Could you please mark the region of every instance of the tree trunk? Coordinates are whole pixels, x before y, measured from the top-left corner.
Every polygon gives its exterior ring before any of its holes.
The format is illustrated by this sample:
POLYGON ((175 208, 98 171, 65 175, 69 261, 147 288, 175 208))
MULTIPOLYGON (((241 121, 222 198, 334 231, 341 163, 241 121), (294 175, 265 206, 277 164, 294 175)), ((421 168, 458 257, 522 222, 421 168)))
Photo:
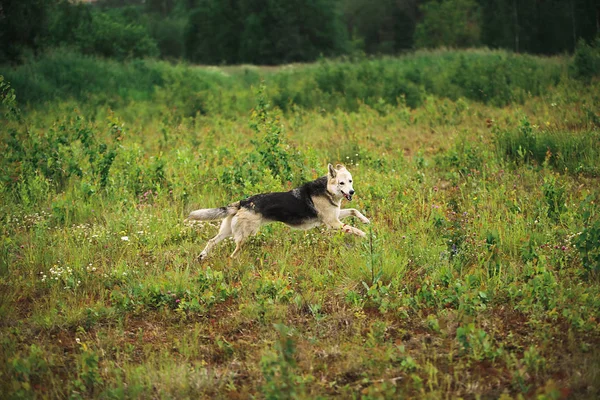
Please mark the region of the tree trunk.
POLYGON ((575 11, 574 0, 571 0, 570 3, 571 7, 572 25, 573 45, 572 49, 574 50, 576 46, 577 39, 576 30, 576 22, 575 11))
POLYGON ((518 15, 517 4, 517 0, 513 0, 513 15, 514 19, 515 37, 515 50, 518 54, 519 52, 519 28, 518 15))

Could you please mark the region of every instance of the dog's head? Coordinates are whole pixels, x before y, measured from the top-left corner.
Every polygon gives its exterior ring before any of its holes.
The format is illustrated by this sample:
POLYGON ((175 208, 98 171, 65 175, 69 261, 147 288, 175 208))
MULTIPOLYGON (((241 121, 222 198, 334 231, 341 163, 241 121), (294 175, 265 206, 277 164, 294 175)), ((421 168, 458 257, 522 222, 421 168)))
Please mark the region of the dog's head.
POLYGON ((330 193, 337 197, 344 197, 350 202, 354 193, 352 176, 346 168, 342 164, 337 164, 335 168, 330 164, 328 164, 328 183, 327 188, 330 193))

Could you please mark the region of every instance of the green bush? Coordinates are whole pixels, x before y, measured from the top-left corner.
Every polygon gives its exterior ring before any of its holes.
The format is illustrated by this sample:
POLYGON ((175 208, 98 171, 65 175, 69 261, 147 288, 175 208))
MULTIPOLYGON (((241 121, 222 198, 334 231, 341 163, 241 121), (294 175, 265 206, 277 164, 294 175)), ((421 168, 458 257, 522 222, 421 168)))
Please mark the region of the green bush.
POLYGON ((571 72, 575 78, 583 80, 588 80, 596 76, 600 75, 600 35, 591 44, 587 44, 584 39, 580 39, 576 47, 572 64, 571 65, 571 72))
POLYGON ((600 272, 600 221, 595 214, 594 206, 595 202, 593 196, 589 196, 582 202, 581 213, 585 224, 583 230, 576 235, 574 240, 574 244, 580 254, 583 266, 586 272, 597 277, 600 272))
POLYGON ((121 60, 129 58, 151 57, 155 57, 159 55, 159 51, 156 43, 150 36, 145 27, 128 23, 105 13, 94 13, 90 26, 84 25, 75 32, 76 40, 76 46, 85 54, 92 54, 114 58, 121 60))
POLYGON ((475 0, 440 0, 424 2, 420 7, 423 17, 416 27, 415 34, 415 43, 416 47, 423 47, 434 48, 442 46, 459 47, 470 47, 478 45, 480 41, 481 19, 481 9, 475 0))
MULTIPOLYGON (((465 51, 421 52, 395 58, 326 61, 302 67, 296 66, 274 70, 235 69, 227 72, 183 64, 171 65, 165 62, 137 59, 122 63, 83 55, 68 50, 60 49, 45 53, 23 65, 6 71, 5 75, 12 83, 24 103, 37 104, 68 97, 94 104, 115 106, 132 101, 168 102, 179 116, 193 117, 199 114, 223 113, 230 114, 248 113, 255 101, 251 87, 258 84, 262 76, 269 89, 266 95, 271 103, 286 111, 294 105, 307 109, 356 111, 363 105, 379 110, 400 104, 413 108, 420 107, 427 94, 455 100, 464 98, 499 106, 522 102, 530 95, 537 96, 560 81, 563 68, 560 61, 521 55, 513 55, 500 51, 465 51)), ((119 50, 122 57, 128 57, 127 52, 119 50)))
POLYGON ((600 155, 597 145, 600 135, 598 131, 569 132, 550 130, 543 130, 534 126, 525 118, 517 129, 496 131, 495 137, 496 147, 501 157, 518 163, 522 162, 548 165, 561 172, 580 173, 597 177, 600 173, 599 167, 600 155))
POLYGON ((60 189, 65 186, 70 177, 77 176, 86 180, 88 184, 102 188, 106 187, 108 180, 108 175, 119 148, 117 143, 122 139, 122 132, 120 127, 116 125, 111 126, 108 140, 102 140, 97 137, 90 124, 80 116, 66 118, 57 124, 42 135, 28 130, 13 130, 5 142, 4 157, 1 164, 3 173, 0 177, 2 182, 7 185, 14 185, 32 178, 38 173, 51 182, 60 189))
POLYGON ((277 64, 301 61, 313 61, 322 54, 330 56, 343 53, 346 45, 346 32, 338 15, 336 0, 296 0, 284 2, 254 1, 225 2, 218 0, 206 0, 197 4, 197 8, 190 13, 185 33, 186 58, 192 61, 208 64, 234 63, 277 64))
POLYGON ((159 50, 161 58, 174 59, 181 59, 184 55, 184 32, 186 21, 181 18, 163 18, 150 21, 150 34, 156 43, 159 50))

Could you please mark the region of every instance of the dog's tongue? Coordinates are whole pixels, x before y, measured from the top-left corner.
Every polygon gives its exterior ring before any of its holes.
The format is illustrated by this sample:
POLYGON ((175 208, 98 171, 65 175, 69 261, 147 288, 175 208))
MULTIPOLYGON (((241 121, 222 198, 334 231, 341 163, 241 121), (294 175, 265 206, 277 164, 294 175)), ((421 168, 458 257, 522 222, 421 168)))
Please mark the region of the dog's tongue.
POLYGON ((352 200, 352 196, 348 194, 344 193, 343 193, 345 197, 348 201, 351 201, 352 200))

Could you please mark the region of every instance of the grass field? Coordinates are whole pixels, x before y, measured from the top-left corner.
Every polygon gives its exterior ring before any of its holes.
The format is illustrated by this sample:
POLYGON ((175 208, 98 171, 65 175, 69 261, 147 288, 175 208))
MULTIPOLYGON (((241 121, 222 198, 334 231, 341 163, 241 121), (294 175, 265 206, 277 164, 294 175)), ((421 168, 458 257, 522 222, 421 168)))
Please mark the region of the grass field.
POLYGON ((144 61, 119 64, 67 55, 4 71, 0 205, 0 390, 4 398, 434 398, 598 398, 600 385, 600 81, 580 82, 568 76, 568 59, 549 59, 479 51, 422 53, 397 59, 333 62, 269 70, 246 68, 209 69, 144 61), (283 190, 325 174, 327 163, 344 163, 353 174, 356 194, 351 204, 372 220, 369 226, 350 221, 369 234, 365 240, 322 229, 295 232, 280 224, 265 225, 235 261, 228 258, 234 243, 225 240, 204 263, 196 259, 218 224, 184 224, 188 212, 194 208, 222 206, 256 192, 283 190), (95 69, 111 72, 97 82, 78 75, 95 69), (5 84, 8 80, 16 90, 16 104, 5 84))

